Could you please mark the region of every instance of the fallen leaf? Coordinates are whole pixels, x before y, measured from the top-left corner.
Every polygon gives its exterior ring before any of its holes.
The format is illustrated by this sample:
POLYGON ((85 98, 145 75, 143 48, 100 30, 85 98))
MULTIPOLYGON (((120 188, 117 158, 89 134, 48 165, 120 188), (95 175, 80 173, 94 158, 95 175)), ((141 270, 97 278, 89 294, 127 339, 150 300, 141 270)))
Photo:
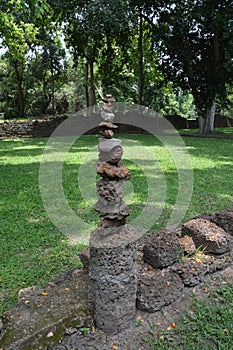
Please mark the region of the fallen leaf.
POLYGON ((66 288, 63 290, 69 291, 70 289, 71 288, 66 288))
POLYGON ((162 338, 162 333, 160 332, 158 332, 157 335, 158 338, 162 338))
POLYGON ((47 296, 48 294, 48 292, 44 291, 40 294, 43 296, 47 296))
POLYGON ((52 337, 54 336, 53 332, 49 332, 47 335, 47 338, 52 337))

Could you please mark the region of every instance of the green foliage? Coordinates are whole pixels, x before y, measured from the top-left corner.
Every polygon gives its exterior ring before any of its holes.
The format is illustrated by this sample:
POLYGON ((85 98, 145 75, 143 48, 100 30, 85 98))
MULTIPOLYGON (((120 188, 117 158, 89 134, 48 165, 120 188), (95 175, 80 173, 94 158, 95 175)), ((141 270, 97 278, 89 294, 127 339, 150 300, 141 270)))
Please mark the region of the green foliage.
POLYGON ((231 60, 233 47, 231 26, 232 10, 229 0, 218 1, 202 0, 191 2, 184 0, 175 3, 171 0, 161 1, 138 1, 77 0, 73 1, 37 0, 3 0, 0 5, 0 47, 7 49, 6 64, 1 64, 0 71, 3 80, 0 84, 0 108, 6 115, 11 117, 69 111, 84 107, 84 100, 87 106, 96 103, 96 87, 104 93, 112 93, 117 100, 143 104, 165 114, 179 114, 186 117, 193 117, 196 112, 204 115, 215 99, 216 93, 218 106, 227 113, 231 114, 231 90, 233 74, 231 60), (71 63, 71 55, 75 64, 71 63), (69 49, 65 48, 64 41, 69 49))
POLYGON ((223 99, 225 96, 226 83, 232 84, 233 78, 233 73, 231 61, 233 47, 231 38, 232 36, 231 24, 232 14, 232 8, 229 0, 219 1, 199 0, 201 1, 190 2, 183 0, 176 3, 169 0, 164 2, 157 1, 155 5, 148 1, 145 2, 145 10, 147 14, 147 19, 154 31, 155 41, 159 54, 159 58, 164 73, 168 80, 172 80, 176 84, 184 90, 189 90, 194 96, 196 107, 205 114, 207 108, 211 106, 217 93, 223 99))
POLYGON ((13 60, 21 62, 25 62, 26 58, 25 55, 31 44, 36 41, 36 37, 38 33, 38 24, 41 25, 46 23, 49 18, 49 14, 51 10, 49 6, 45 0, 28 1, 16 0, 12 0, 8 1, 2 1, 0 8, 0 34, 2 38, 2 46, 7 48, 13 60))

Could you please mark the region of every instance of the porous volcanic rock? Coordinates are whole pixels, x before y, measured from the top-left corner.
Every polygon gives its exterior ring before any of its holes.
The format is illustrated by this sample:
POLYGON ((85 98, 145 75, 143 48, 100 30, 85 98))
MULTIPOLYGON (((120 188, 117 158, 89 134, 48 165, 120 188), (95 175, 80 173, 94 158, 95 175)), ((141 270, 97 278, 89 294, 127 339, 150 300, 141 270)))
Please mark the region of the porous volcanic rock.
POLYGON ((196 249, 196 247, 192 238, 192 237, 186 235, 182 237, 178 237, 178 239, 180 243, 184 250, 184 254, 189 255, 195 253, 196 249))
POLYGON ((145 245, 143 249, 143 257, 144 261, 157 268, 162 268, 170 266, 177 261, 182 257, 184 252, 183 248, 175 234, 171 233, 166 233, 162 231, 159 233, 150 235, 150 236, 145 245))
POLYGON ((204 264, 210 265, 209 266, 209 274, 214 273, 218 271, 221 271, 228 268, 232 263, 232 258, 231 254, 215 255, 216 256, 207 255, 203 254, 203 255, 201 258, 204 264))
POLYGON ((193 219, 182 225, 182 231, 185 236, 186 235, 191 236, 197 248, 203 249, 206 253, 217 254, 223 254, 228 252, 232 250, 233 244, 233 240, 231 235, 225 231, 220 227, 213 223, 208 220, 200 219, 193 219))
POLYGON ((122 179, 129 180, 131 177, 130 171, 125 167, 121 161, 120 161, 115 165, 116 164, 111 164, 107 162, 105 162, 97 161, 96 167, 96 171, 100 176, 104 178, 115 179, 122 179))
POLYGON ((107 231, 106 236, 106 241, 99 245, 98 236, 98 228, 91 236, 89 274, 89 301, 93 306, 95 310, 95 321, 98 328, 103 330, 108 333, 113 334, 117 334, 125 328, 131 327, 134 323, 136 312, 137 266, 136 258, 137 250, 136 242, 132 241, 124 244, 121 243, 121 234, 126 229, 120 227, 110 231, 112 234, 108 237, 108 229, 101 229, 107 231), (115 242, 115 244, 110 245, 108 238, 115 242))
POLYGON ((216 213, 211 219, 211 221, 222 228, 227 232, 232 235, 233 235, 233 207, 230 208, 226 210, 222 210, 216 213))
POLYGON ((185 262, 174 264, 171 268, 171 270, 178 274, 181 278, 185 286, 190 287, 197 285, 203 281, 204 280, 204 276, 209 272, 209 265, 205 264, 204 263, 192 260, 188 260, 185 262))
POLYGON ((153 269, 145 269, 145 268, 140 271, 139 275, 137 295, 137 308, 140 310, 150 312, 150 313, 158 311, 165 306, 170 304, 179 298, 182 292, 184 285, 181 279, 178 275, 173 272, 166 269, 161 270, 153 269))

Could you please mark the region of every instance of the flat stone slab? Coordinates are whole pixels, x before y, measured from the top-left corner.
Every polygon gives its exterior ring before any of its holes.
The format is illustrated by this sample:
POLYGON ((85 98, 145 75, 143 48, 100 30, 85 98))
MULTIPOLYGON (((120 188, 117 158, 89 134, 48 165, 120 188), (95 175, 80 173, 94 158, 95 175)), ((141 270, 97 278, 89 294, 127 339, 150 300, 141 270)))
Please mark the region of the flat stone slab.
POLYGON ((19 303, 4 314, 3 321, 3 327, 0 333, 0 349, 7 350, 24 350, 29 349, 44 350, 57 343, 64 337, 64 330, 74 328, 91 327, 93 317, 91 311, 88 307, 87 298, 87 284, 88 276, 80 270, 74 269, 62 275, 57 279, 51 282, 44 288, 37 286, 27 288, 20 291, 18 297, 19 303))
POLYGON ((179 298, 182 292, 184 285, 180 277, 176 274, 166 269, 162 270, 152 269, 142 269, 139 275, 138 287, 137 296, 137 307, 139 310, 146 311, 152 313, 161 310, 165 306, 170 304, 179 298))
POLYGON ((214 223, 204 219, 198 219, 198 218, 189 221, 182 226, 182 231, 183 235, 187 235, 193 238, 193 240, 197 248, 199 248, 205 251, 205 253, 218 254, 223 254, 228 252, 232 250, 233 244, 233 240, 232 236, 214 223))
POLYGON ((155 234, 151 234, 144 246, 143 251, 143 260, 156 268, 164 268, 170 266, 174 263, 178 261, 184 254, 184 250, 178 239, 175 234, 169 233, 162 232, 155 234))

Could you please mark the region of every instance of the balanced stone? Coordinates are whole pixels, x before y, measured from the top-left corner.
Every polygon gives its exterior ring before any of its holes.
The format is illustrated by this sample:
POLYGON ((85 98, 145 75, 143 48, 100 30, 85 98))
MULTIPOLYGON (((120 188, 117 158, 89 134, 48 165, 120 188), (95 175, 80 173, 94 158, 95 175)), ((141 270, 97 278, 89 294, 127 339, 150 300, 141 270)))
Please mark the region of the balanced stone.
POLYGON ((130 171, 123 165, 123 163, 119 161, 116 165, 111 164, 107 162, 105 162, 97 161, 96 166, 96 171, 100 176, 104 178, 115 179, 120 179, 129 180, 131 177, 130 171))
POLYGON ((121 140, 115 139, 107 139, 100 138, 99 141, 99 160, 101 161, 110 162, 111 164, 115 164, 119 162, 121 159, 123 154, 123 150, 121 144, 122 143, 121 140))

